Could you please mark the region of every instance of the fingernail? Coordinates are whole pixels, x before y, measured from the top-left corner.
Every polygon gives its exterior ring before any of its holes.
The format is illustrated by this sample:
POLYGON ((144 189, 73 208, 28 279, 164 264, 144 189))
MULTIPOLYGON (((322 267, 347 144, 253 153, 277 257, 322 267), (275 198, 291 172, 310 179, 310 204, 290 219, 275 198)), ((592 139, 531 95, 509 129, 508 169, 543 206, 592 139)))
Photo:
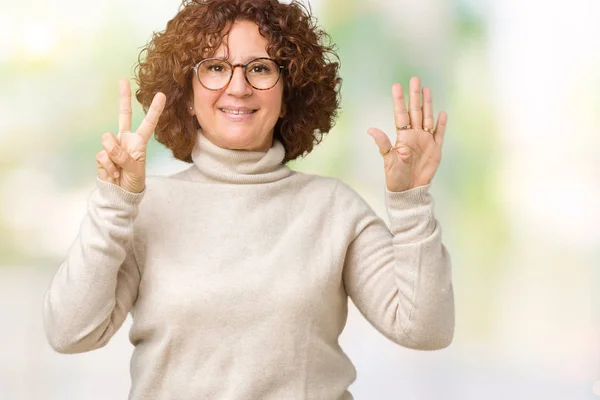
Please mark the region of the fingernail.
POLYGON ((120 175, 118 171, 115 171, 113 175, 114 175, 115 178, 118 178, 120 175))
POLYGON ((119 156, 120 152, 120 148, 117 146, 115 146, 112 151, 112 155, 115 156, 119 156))

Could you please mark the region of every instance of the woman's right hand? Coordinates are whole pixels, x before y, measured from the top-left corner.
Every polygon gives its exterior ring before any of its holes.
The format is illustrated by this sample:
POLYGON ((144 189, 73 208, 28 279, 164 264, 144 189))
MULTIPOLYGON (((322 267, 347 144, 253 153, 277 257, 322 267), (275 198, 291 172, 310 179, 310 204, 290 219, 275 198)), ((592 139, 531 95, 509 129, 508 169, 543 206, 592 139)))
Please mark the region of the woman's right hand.
POLYGON ((128 80, 122 78, 119 82, 120 99, 118 125, 119 132, 117 136, 109 132, 102 135, 101 142, 104 149, 97 153, 96 157, 98 178, 102 180, 119 186, 128 192, 139 193, 145 189, 146 159, 146 148, 166 103, 166 96, 160 92, 155 95, 148 111, 141 124, 135 132, 131 132, 131 88, 128 80))

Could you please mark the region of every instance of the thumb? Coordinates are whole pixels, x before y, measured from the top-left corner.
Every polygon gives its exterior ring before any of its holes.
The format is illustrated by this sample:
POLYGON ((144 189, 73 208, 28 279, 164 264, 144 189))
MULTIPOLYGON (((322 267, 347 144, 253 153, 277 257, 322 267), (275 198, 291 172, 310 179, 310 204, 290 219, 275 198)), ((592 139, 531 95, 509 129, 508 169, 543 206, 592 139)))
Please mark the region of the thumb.
POLYGON ((115 145, 109 154, 110 157, 113 162, 124 170, 130 170, 133 165, 135 164, 135 160, 125 151, 118 145, 115 145))
POLYGON ((378 148, 380 153, 384 153, 391 149, 392 145, 388 137, 385 133, 380 130, 376 128, 370 128, 367 132, 374 140, 378 148))

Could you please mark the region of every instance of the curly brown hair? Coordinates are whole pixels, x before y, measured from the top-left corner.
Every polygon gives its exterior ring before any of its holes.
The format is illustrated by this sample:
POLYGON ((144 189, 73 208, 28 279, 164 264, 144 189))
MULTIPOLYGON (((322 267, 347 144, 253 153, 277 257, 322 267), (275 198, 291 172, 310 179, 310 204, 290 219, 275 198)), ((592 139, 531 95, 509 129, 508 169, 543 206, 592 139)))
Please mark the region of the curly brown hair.
POLYGON ((200 59, 213 56, 236 20, 248 20, 256 23, 262 36, 268 39, 267 53, 285 67, 283 74, 284 89, 283 98, 284 116, 279 119, 274 128, 274 138, 281 141, 285 149, 284 163, 310 153, 334 125, 340 102, 339 58, 329 36, 318 26, 309 9, 294 0, 289 4, 280 3, 276 0, 183 0, 178 13, 168 22, 164 32, 154 33, 148 44, 141 50, 135 70, 136 80, 139 86, 135 95, 146 113, 156 92, 165 93, 167 101, 155 131, 156 140, 171 150, 175 158, 192 163, 191 153, 196 141, 196 132, 200 127, 196 118, 191 118, 187 111, 193 96, 191 80, 193 76, 192 68, 200 59))

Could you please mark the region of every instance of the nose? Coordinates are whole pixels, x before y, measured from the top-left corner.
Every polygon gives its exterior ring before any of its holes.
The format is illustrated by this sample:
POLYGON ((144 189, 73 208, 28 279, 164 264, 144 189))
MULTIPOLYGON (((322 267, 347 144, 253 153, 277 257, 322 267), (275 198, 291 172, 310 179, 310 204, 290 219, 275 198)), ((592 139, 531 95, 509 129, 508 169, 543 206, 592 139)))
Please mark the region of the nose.
POLYGON ((252 89, 246 80, 241 66, 234 66, 233 70, 233 74, 231 80, 228 85, 226 89, 226 93, 232 95, 241 97, 250 95, 252 93, 252 89))

